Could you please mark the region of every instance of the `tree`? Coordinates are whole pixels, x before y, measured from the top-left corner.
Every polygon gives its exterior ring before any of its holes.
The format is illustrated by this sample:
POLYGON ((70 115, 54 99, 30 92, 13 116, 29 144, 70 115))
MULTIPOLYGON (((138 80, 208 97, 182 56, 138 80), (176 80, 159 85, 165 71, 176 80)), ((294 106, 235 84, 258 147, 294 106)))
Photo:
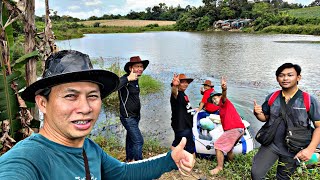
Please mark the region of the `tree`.
POLYGON ((270 4, 263 2, 259 3, 255 3, 252 10, 252 13, 255 18, 262 16, 263 16, 272 12, 272 10, 270 4))
POLYGON ((198 24, 197 29, 195 30, 200 31, 202 31, 207 29, 211 26, 212 22, 211 24, 210 19, 208 16, 203 16, 205 17, 202 17, 198 24))
MULTIPOLYGON (((54 48, 53 33, 51 30, 51 22, 48 14, 46 18, 46 28, 44 33, 40 33, 40 39, 36 42, 36 34, 34 20, 34 0, 22 0, 18 1, 4 0, 0 2, 0 61, 1 65, 0 74, 0 121, 2 130, 0 132, 1 136, 0 143, 1 154, 5 152, 13 146, 15 142, 27 137, 33 132, 32 123, 39 127, 39 123, 34 121, 35 120, 27 108, 26 104, 20 96, 19 91, 27 85, 33 83, 36 78, 36 62, 39 55, 39 51, 42 52, 43 57, 46 57, 47 53, 51 53, 54 48), (25 37, 25 54, 17 59, 13 59, 10 50, 14 45, 14 40, 13 36, 12 23, 19 19, 23 22, 25 37), (49 46, 51 48, 45 48, 49 46)), ((48 0, 46 0, 46 5, 48 5, 48 0)), ((46 11, 50 11, 48 7, 46 11)))
POLYGON ((311 6, 320 6, 320 0, 316 0, 309 5, 311 6))
POLYGON ((221 10, 220 15, 221 19, 229 19, 234 18, 235 12, 236 11, 232 10, 228 7, 223 7, 221 10))
POLYGON ((218 0, 202 0, 202 2, 203 2, 205 6, 215 6, 216 5, 216 1, 218 0))

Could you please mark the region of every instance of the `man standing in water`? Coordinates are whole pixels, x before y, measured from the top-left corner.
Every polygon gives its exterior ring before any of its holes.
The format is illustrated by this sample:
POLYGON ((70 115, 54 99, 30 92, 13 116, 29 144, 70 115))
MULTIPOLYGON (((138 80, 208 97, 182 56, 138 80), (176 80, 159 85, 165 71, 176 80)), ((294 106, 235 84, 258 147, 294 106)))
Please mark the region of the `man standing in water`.
POLYGON ((141 106, 140 99, 139 94, 140 96, 140 90, 139 86, 138 79, 142 74, 149 64, 149 60, 141 60, 139 56, 132 56, 129 62, 127 62, 124 68, 126 74, 121 77, 119 87, 118 93, 120 101, 120 118, 121 122, 127 131, 126 140, 126 161, 129 162, 135 161, 143 159, 142 154, 142 149, 144 141, 141 132, 139 128, 140 114, 141 106))
POLYGON ((177 75, 175 73, 172 82, 172 89, 170 101, 171 105, 172 115, 171 121, 172 119, 171 125, 174 131, 175 137, 175 138, 172 144, 172 149, 178 145, 182 138, 182 137, 186 137, 187 139, 187 144, 185 148, 188 152, 194 154, 195 150, 195 144, 193 138, 192 128, 193 124, 193 115, 192 117, 193 110, 190 103, 188 96, 184 93, 190 83, 194 80, 190 78, 188 78, 185 74, 181 74, 177 75))
POLYGON ((280 123, 277 128, 273 141, 268 145, 261 145, 256 155, 254 156, 252 165, 251 174, 253 180, 264 179, 266 174, 270 169, 274 163, 278 160, 276 179, 289 179, 296 169, 299 161, 308 161, 311 157, 320 142, 320 110, 319 103, 314 96, 310 96, 310 109, 308 112, 304 103, 303 92, 298 87, 298 83, 301 79, 301 68, 299 65, 290 63, 285 63, 278 68, 276 72, 276 79, 282 89, 281 91, 274 101, 270 106, 268 102, 273 93, 267 96, 262 106, 258 105, 254 100, 254 114, 258 120, 263 122, 280 120, 280 123), (296 153, 290 152, 285 142, 286 130, 286 125, 285 121, 293 123, 298 121, 300 125, 305 127, 310 126, 310 119, 313 123, 315 128, 312 136, 311 143, 304 149, 296 153), (282 106, 285 106, 285 114, 282 113, 282 106), (290 111, 290 114, 286 113, 290 111))
POLYGON ((19 142, 10 150, 0 157, 0 180, 7 180, 17 179, 30 180, 58 180, 81 179, 91 180, 112 179, 155 179, 160 177, 164 173, 178 168, 182 171, 190 172, 194 164, 194 157, 183 149, 186 143, 184 138, 177 148, 172 151, 145 161, 139 161, 135 163, 124 163, 119 161, 105 153, 101 147, 87 137, 90 133, 98 118, 101 108, 103 98, 115 91, 119 83, 119 77, 113 73, 105 70, 93 69, 89 56, 77 51, 68 50, 59 52, 51 55, 46 61, 45 70, 42 78, 29 86, 22 93, 22 98, 27 101, 36 103, 40 110, 44 115, 44 123, 39 133, 34 133, 29 137, 19 142))

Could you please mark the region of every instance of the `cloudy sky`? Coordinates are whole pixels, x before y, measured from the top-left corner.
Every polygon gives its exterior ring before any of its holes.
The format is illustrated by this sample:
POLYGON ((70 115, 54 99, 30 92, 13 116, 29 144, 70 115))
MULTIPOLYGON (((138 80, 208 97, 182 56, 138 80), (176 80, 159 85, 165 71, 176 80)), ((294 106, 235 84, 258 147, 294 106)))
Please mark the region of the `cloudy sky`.
MULTIPOLYGON (((197 6, 203 5, 202 0, 49 0, 49 8, 53 10, 53 11, 57 11, 58 15, 68 15, 82 19, 87 19, 88 17, 95 16, 100 17, 105 14, 119 14, 124 15, 129 14, 130 10, 137 11, 144 11, 146 7, 152 7, 160 3, 164 3, 168 6, 173 6, 175 7, 180 4, 181 7, 184 7, 188 5, 194 6, 199 7, 197 6)), ((45 13, 44 7, 46 6, 44 4, 45 0, 35 0, 36 4, 36 15, 40 16, 45 13)), ((308 5, 315 0, 283 0, 292 3, 300 3, 304 5, 308 5)))

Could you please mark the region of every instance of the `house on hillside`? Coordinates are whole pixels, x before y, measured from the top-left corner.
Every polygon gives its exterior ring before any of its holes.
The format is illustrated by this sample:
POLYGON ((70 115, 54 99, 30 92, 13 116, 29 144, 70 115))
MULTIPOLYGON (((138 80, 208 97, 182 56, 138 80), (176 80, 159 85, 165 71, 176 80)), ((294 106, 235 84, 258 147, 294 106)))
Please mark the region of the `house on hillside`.
POLYGON ((251 24, 253 20, 251 19, 229 19, 227 20, 219 20, 215 22, 214 21, 213 27, 216 29, 228 30, 235 29, 239 29, 243 27, 247 27, 252 25, 251 24))

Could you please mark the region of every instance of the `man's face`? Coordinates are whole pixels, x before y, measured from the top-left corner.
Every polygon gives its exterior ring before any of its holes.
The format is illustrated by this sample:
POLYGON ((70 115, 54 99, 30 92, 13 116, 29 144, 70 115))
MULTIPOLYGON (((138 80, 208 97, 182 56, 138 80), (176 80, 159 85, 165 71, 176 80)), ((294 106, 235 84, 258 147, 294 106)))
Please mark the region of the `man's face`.
POLYGON ((221 97, 222 96, 214 96, 212 97, 212 101, 215 105, 219 105, 219 104, 221 97))
POLYGON ((130 67, 129 66, 129 70, 134 72, 135 73, 139 76, 141 76, 144 70, 143 64, 141 63, 135 63, 137 64, 133 64, 130 69, 130 67))
POLYGON ((37 96, 36 99, 38 105, 40 109, 44 114, 44 131, 50 133, 54 139, 58 139, 58 141, 63 141, 71 142, 79 140, 83 140, 91 131, 99 115, 102 101, 101 101, 99 85, 89 82, 75 82, 73 83, 68 83, 59 85, 52 87, 51 92, 49 96, 49 100, 37 101, 38 98, 44 98, 40 96, 37 96))
POLYGON ((181 91, 185 91, 187 88, 189 84, 187 80, 180 80, 180 85, 179 83, 178 89, 181 91))
POLYGON ((211 89, 211 86, 205 84, 204 87, 205 90, 211 89))
POLYGON ((301 75, 297 75, 297 73, 294 68, 286 68, 281 72, 277 78, 277 80, 279 84, 282 88, 287 89, 297 86, 298 81, 300 81, 301 77, 301 75))

